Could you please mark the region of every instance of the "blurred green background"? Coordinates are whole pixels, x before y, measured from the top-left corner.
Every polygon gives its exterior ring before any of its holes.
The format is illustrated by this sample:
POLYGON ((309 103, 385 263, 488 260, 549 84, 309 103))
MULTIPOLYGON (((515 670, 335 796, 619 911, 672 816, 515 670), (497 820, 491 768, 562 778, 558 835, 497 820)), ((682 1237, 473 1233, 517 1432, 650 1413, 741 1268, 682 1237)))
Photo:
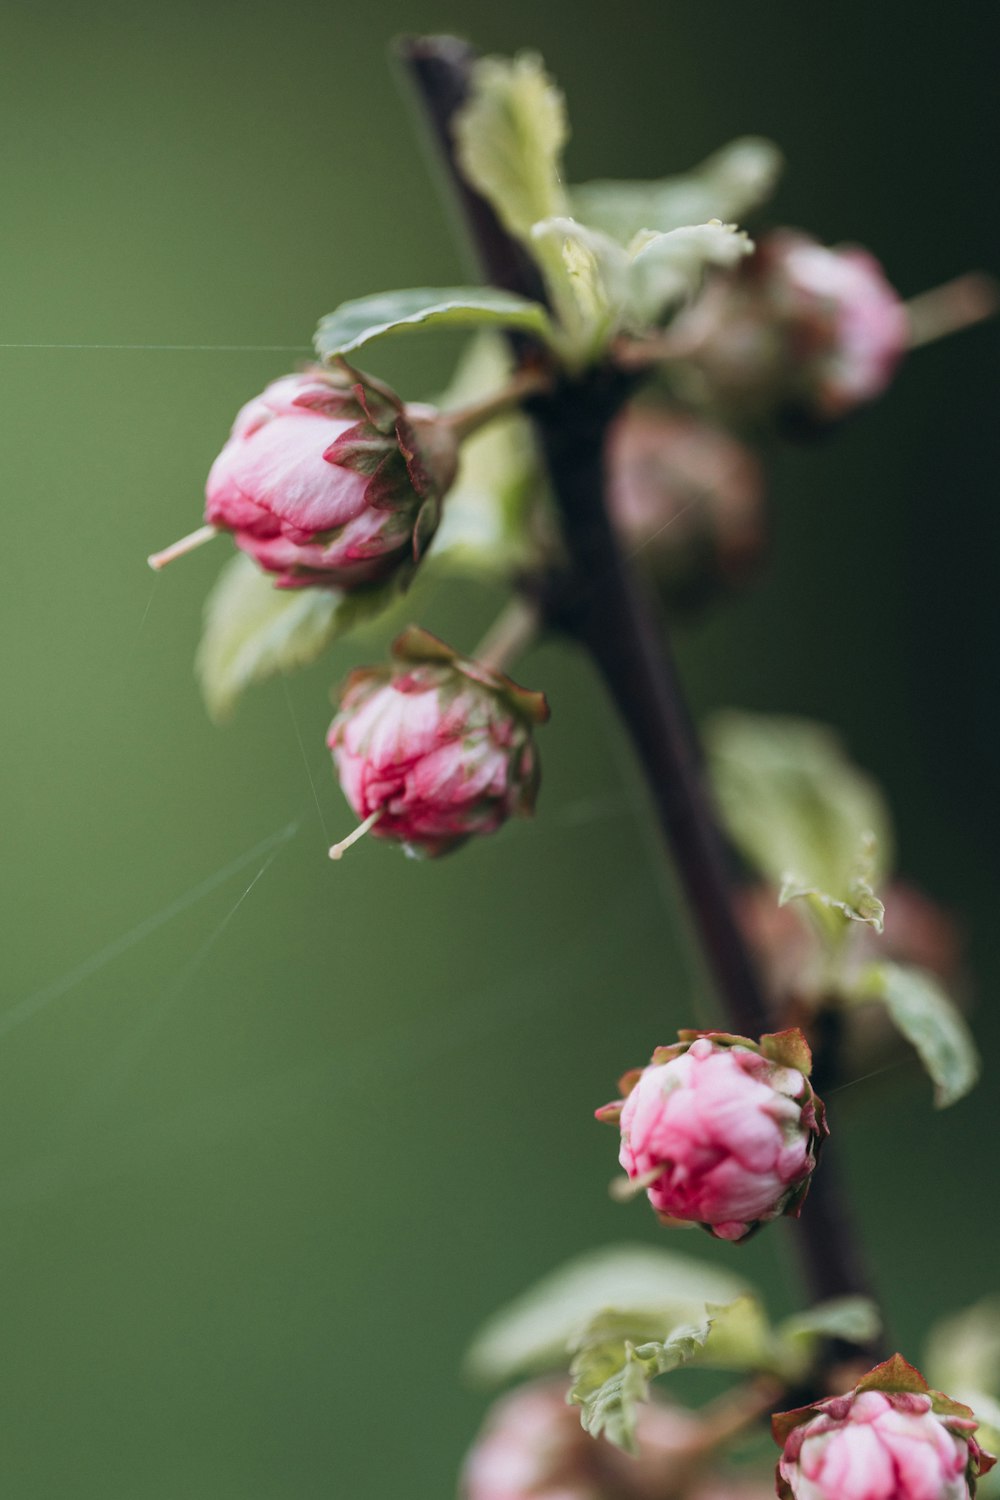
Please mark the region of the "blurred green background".
MULTIPOLYGON (((588 667, 560 645, 532 652, 518 675, 551 696, 540 817, 435 865, 416 866, 372 841, 334 868, 324 849, 352 825, 323 751, 330 688, 358 653, 347 645, 290 684, 259 688, 224 732, 207 722, 190 672, 202 599, 226 552, 221 542, 155 580, 142 559, 198 522, 203 478, 238 405, 295 361, 293 352, 218 352, 216 345, 307 347, 316 318, 345 297, 407 284, 447 284, 467 273, 385 55, 399 31, 460 30, 489 50, 541 49, 570 97, 573 178, 678 171, 740 132, 774 135, 791 163, 773 217, 873 247, 905 295, 977 265, 998 271, 996 53, 991 6, 721 4, 716 0, 554 7, 384 0, 383 4, 4 4, 0 18, 4 530, 6 1015, 0 1017, 0 1486, 14 1500, 310 1500, 331 1494, 445 1496, 485 1402, 457 1374, 466 1336, 497 1305, 570 1253, 617 1238, 659 1240, 651 1214, 608 1201, 615 1142, 589 1119, 620 1073, 684 1023, 713 1020, 629 756, 588 667), (207 345, 205 351, 22 348, 64 344, 207 345)), ((977 1028, 986 1051, 997 1047, 997 619, 997 332, 988 328, 921 353, 885 402, 828 443, 777 457, 774 554, 761 586, 682 635, 680 661, 698 712, 723 704, 808 713, 835 723, 891 793, 905 871, 962 914, 978 978, 977 1028)), ((936 1118, 926 1082, 909 1065, 831 1102, 896 1341, 914 1357, 930 1319, 996 1286, 995 1084, 936 1118)), ((440 387, 457 345, 411 341, 370 362, 412 396, 440 387)), ((796 1303, 791 1229, 782 1225, 738 1254, 778 1309, 796 1303)), ((471 648, 497 601, 469 588, 432 601, 423 622, 471 648)), ((679 1248, 728 1261, 734 1252, 698 1237, 679 1248)))

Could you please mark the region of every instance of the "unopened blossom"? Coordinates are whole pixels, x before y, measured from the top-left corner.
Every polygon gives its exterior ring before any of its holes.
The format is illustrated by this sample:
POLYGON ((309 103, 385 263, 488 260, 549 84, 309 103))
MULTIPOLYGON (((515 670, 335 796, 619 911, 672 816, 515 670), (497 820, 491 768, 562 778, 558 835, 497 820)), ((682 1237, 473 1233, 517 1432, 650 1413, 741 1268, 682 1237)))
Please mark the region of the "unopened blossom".
POLYGON ((751 573, 764 545, 765 534, 763 470, 754 452, 726 431, 674 406, 653 402, 630 405, 610 429, 606 457, 611 515, 630 552, 650 566, 670 603, 681 608, 699 604, 712 595, 739 586, 751 573))
POLYGON ((236 543, 284 588, 321 585, 350 589, 372 583, 415 561, 434 533, 441 497, 454 476, 456 460, 447 427, 436 423, 432 408, 406 407, 391 391, 367 377, 340 376, 318 367, 278 379, 242 408, 207 480, 206 521, 213 527, 231 532, 236 543))
POLYGON ((696 376, 696 393, 733 420, 754 422, 776 419, 813 426, 835 421, 882 394, 890 383, 911 339, 906 309, 875 258, 861 246, 826 247, 800 232, 780 229, 760 239, 756 253, 732 275, 717 281, 677 329, 678 341, 686 344, 696 376))
POLYGON ((777 1491, 782 1500, 972 1500, 977 1477, 991 1468, 996 1460, 980 1448, 973 1436, 978 1426, 971 1409, 930 1388, 919 1372, 898 1355, 869 1372, 852 1392, 773 1417, 773 1435, 783 1451, 777 1470, 777 1491))
POLYGON ((530 1382, 500 1398, 491 1409, 463 1465, 459 1488, 460 1500, 660 1500, 665 1495, 684 1493, 691 1500, 766 1500, 773 1487, 734 1484, 703 1471, 706 1453, 702 1423, 695 1413, 657 1400, 641 1406, 638 1419, 636 1456, 626 1454, 603 1438, 594 1439, 582 1428, 577 1408, 567 1405, 565 1381, 545 1379, 530 1382))
POLYGON ((656 1049, 650 1065, 621 1079, 624 1098, 596 1112, 599 1119, 619 1122, 621 1134, 620 1161, 630 1179, 645 1188, 652 1206, 664 1220, 699 1223, 719 1239, 742 1240, 764 1221, 799 1212, 826 1128, 823 1107, 807 1081, 812 1059, 802 1033, 794 1029, 753 1041, 720 1033, 681 1032, 678 1044, 656 1049))
MULTIPOLYGON (((395 641, 391 666, 359 669, 348 679, 327 738, 343 791, 354 812, 374 837, 400 841, 412 852, 432 857, 450 851, 473 835, 495 832, 510 816, 531 814, 539 782, 539 764, 531 729, 548 718, 544 695, 520 688, 508 678, 460 656, 430 634, 413 627, 395 641)), ((330 852, 337 858, 342 845, 330 852)))

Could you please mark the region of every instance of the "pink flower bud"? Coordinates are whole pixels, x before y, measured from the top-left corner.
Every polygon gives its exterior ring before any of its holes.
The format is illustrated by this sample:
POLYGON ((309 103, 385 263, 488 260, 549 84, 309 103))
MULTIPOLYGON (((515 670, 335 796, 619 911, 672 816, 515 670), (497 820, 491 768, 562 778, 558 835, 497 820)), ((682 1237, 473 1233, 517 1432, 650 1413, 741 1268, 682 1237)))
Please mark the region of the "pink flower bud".
POLYGON ((371 825, 372 836, 402 841, 411 851, 432 857, 450 851, 472 835, 494 832, 510 816, 531 814, 539 782, 539 767, 531 729, 549 717, 544 695, 524 690, 508 679, 458 655, 430 634, 413 626, 394 643, 392 667, 359 669, 348 679, 328 739, 344 794, 358 817, 371 825))
POLYGON ((808 1082, 812 1056, 801 1032, 793 1029, 762 1037, 760 1043, 724 1033, 681 1032, 678 1044, 656 1049, 650 1065, 623 1078, 620 1086, 627 1097, 596 1112, 599 1119, 621 1123, 620 1161, 630 1179, 645 1187, 651 1203, 663 1220, 699 1223, 720 1239, 742 1241, 762 1223, 783 1214, 798 1215, 826 1128, 823 1107, 808 1082))
POLYGON ((213 465, 207 481, 206 519, 212 526, 231 531, 238 546, 249 554, 284 587, 319 585, 352 588, 377 581, 417 559, 436 528, 441 497, 455 476, 454 442, 431 408, 405 407, 389 389, 352 371, 354 382, 317 367, 275 381, 239 411, 229 439, 213 465))
POLYGON ((773 1417, 774 1440, 784 1449, 777 1468, 777 1491, 782 1500, 968 1500, 975 1495, 976 1478, 990 1469, 996 1460, 980 1448, 973 1437, 977 1424, 971 1409, 929 1388, 921 1374, 897 1354, 865 1376, 853 1392, 773 1417))
POLYGON ((911 339, 905 307, 872 254, 858 247, 827 248, 798 231, 779 230, 761 238, 756 252, 731 277, 719 278, 688 316, 682 336, 693 348, 692 360, 704 383, 703 394, 731 418, 755 421, 778 416, 805 425, 828 424, 876 398, 887 388, 911 339))
POLYGON ((496 1401, 464 1463, 459 1488, 460 1500, 660 1500, 663 1496, 683 1493, 692 1500, 764 1500, 773 1489, 746 1488, 699 1475, 707 1452, 703 1424, 695 1413, 658 1401, 642 1406, 638 1421, 638 1453, 634 1458, 602 1439, 592 1439, 581 1426, 577 1409, 567 1405, 565 1382, 542 1379, 516 1389, 496 1401))
POLYGON ((649 564, 671 605, 690 608, 714 594, 738 587, 754 569, 765 542, 764 475, 755 453, 727 432, 675 407, 653 403, 629 406, 617 420, 609 433, 607 460, 612 517, 630 552, 641 553, 643 562, 649 564))

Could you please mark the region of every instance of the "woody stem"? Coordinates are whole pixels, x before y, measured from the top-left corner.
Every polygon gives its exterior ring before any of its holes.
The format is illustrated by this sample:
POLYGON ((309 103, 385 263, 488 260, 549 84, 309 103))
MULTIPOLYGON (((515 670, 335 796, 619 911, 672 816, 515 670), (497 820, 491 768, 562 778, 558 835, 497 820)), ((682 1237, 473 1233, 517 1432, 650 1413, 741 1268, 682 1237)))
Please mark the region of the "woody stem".
MULTIPOLYGON (((606 365, 533 398, 526 407, 534 422, 563 524, 567 566, 541 586, 546 622, 572 636, 587 650, 603 678, 633 742, 664 839, 673 855, 705 959, 735 1030, 756 1036, 766 1025, 768 1008, 735 916, 726 849, 709 800, 699 750, 666 638, 623 554, 608 516, 604 470, 605 437, 610 423, 632 389, 632 377, 606 365)), ((474 54, 466 45, 448 37, 418 39, 404 43, 401 51, 486 275, 496 286, 543 301, 537 271, 496 219, 489 205, 469 188, 457 167, 451 133, 452 118, 467 95, 474 54)), ((796 1239, 812 1292, 827 1297, 868 1291, 828 1151, 818 1173, 796 1239)), ((525 353, 524 339, 515 340, 517 351, 525 353)))

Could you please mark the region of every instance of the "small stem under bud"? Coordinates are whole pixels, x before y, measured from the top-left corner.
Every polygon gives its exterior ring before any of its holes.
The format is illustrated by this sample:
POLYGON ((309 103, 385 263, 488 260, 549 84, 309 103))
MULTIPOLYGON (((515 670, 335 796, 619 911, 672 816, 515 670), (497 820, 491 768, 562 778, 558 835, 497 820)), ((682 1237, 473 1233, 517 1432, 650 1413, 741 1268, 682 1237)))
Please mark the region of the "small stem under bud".
POLYGON ((609 1194, 615 1202, 626 1203, 641 1195, 661 1177, 667 1169, 667 1165, 662 1163, 635 1178, 621 1177, 614 1178, 609 1185, 609 1194))
POLYGON ((522 403, 527 398, 549 391, 552 386, 552 375, 539 364, 531 364, 518 369, 503 387, 480 400, 441 414, 441 420, 447 423, 460 443, 490 421, 522 403))
POLYGON ((984 272, 970 272, 910 299, 905 305, 910 327, 910 348, 917 348, 991 318, 1000 310, 1000 285, 984 272))
POLYGON ((473 659, 485 667, 497 672, 505 672, 508 664, 530 646, 538 634, 542 622, 538 606, 522 594, 512 599, 497 618, 473 653, 473 659))
POLYGON ((201 527, 159 552, 150 555, 147 559, 148 564, 154 571, 158 571, 174 560, 196 549, 219 534, 218 528, 209 524, 201 527))
POLYGON ((380 808, 371 813, 349 836, 330 847, 329 856, 331 860, 339 861, 348 849, 366 835, 382 816, 386 809, 380 808))

